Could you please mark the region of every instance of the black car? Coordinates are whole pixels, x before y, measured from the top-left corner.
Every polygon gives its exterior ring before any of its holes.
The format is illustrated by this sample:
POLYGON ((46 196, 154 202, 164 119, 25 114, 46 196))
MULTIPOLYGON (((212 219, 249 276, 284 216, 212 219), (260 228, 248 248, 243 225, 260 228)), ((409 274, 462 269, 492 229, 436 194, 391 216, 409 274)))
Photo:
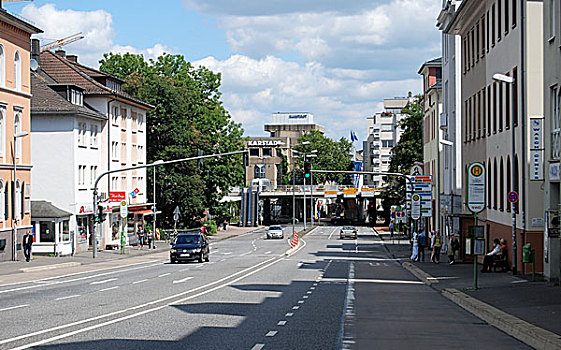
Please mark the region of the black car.
POLYGON ((209 242, 205 235, 200 233, 187 233, 185 234, 178 234, 171 243, 170 258, 171 263, 175 263, 179 261, 197 260, 200 262, 209 261, 209 242))

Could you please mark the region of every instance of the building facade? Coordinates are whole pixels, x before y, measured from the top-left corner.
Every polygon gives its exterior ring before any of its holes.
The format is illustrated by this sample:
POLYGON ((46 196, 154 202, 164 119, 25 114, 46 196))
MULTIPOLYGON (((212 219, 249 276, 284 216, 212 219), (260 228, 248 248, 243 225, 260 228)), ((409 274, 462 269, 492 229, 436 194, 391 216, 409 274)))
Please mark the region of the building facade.
MULTIPOLYGON (((530 124, 543 118, 543 1, 511 0, 463 0, 445 31, 448 34, 460 35, 462 43, 461 55, 462 155, 463 172, 473 162, 484 163, 486 171, 486 208, 478 214, 479 224, 484 227, 487 249, 491 248, 493 238, 505 238, 511 253, 508 258, 519 271, 524 271, 522 260, 522 245, 529 242, 536 251, 536 271, 543 272, 544 192, 543 157, 540 161, 540 152, 530 149, 530 124), (519 193, 519 202, 511 205, 506 195, 512 191, 519 193), (511 84, 492 78, 498 73, 514 78, 511 84), (515 217, 515 236, 512 225, 513 210, 515 217)), ((466 219, 466 225, 462 225, 462 234, 467 235, 469 223, 466 219)), ((463 212, 468 217, 470 213, 464 205, 463 212)))
POLYGON ((425 62, 421 67, 418 72, 423 78, 423 97, 422 101, 423 115, 423 159, 424 165, 423 169, 425 175, 432 175, 432 201, 424 201, 421 210, 426 230, 440 230, 441 223, 440 206, 440 200, 439 196, 441 187, 442 173, 442 145, 440 141, 442 140, 442 131, 440 128, 440 118, 442 111, 442 57, 425 62))
POLYGON ((0 7, 0 260, 16 260, 23 257, 21 245, 22 237, 27 230, 31 230, 31 173, 32 167, 29 131, 30 127, 30 101, 31 95, 30 72, 30 54, 31 42, 30 35, 43 32, 41 30, 17 17, 12 15, 0 7))

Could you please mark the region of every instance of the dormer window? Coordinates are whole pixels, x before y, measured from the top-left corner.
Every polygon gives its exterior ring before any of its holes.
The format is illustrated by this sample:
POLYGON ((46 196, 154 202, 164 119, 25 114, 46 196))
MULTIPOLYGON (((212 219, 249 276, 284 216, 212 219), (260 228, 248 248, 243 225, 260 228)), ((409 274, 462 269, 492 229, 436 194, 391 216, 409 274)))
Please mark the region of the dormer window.
POLYGON ((121 85, 119 82, 109 79, 107 79, 106 82, 106 86, 112 90, 117 91, 117 92, 121 91, 121 85))
POLYGON ((70 102, 75 105, 82 106, 83 106, 83 93, 80 91, 73 89, 71 89, 71 91, 70 102))

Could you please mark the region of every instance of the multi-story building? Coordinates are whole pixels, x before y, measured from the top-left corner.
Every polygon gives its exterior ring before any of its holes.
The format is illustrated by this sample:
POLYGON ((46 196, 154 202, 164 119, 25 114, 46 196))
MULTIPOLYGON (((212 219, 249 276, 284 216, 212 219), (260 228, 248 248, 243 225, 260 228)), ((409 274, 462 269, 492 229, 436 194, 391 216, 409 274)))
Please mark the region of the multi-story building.
POLYGON ((324 127, 314 123, 313 116, 311 113, 303 112, 296 112, 292 113, 273 113, 271 117, 271 122, 264 125, 264 130, 270 133, 270 137, 251 137, 245 142, 246 146, 249 150, 249 163, 246 169, 246 186, 251 185, 254 179, 268 179, 273 187, 277 187, 279 181, 283 175, 283 171, 291 171, 293 163, 291 148, 296 144, 299 137, 314 130, 324 133, 325 131, 324 127), (283 161, 286 161, 286 170, 283 166, 283 161))
MULTIPOLYGON (((461 40, 460 36, 442 32, 442 112, 440 116, 440 128, 442 132, 442 167, 440 183, 440 204, 441 228, 445 237, 452 235, 459 235, 462 206, 463 170, 461 160, 462 160, 461 123, 461 40)), ((445 30, 453 19, 461 1, 453 0, 445 0, 438 16, 437 25, 440 30, 445 30)))
MULTIPOLYGON (((511 253, 508 258, 518 270, 523 270, 521 248, 524 243, 531 243, 536 250, 536 271, 543 271, 544 192, 543 159, 543 150, 530 150, 529 136, 531 123, 540 122, 543 115, 543 2, 523 0, 463 0, 453 19, 443 32, 460 36, 462 41, 461 57, 462 145, 462 169, 466 169, 471 162, 482 162, 486 167, 486 208, 478 214, 479 224, 484 227, 487 248, 491 248, 493 238, 505 238, 511 253), (511 191, 519 193, 519 203, 511 204, 506 195, 511 191), (514 78, 510 84, 507 79, 497 80, 492 79, 498 73, 514 78), (515 217, 515 234, 513 238, 513 213, 515 217)), ((462 234, 467 236, 468 226, 474 224, 465 218, 462 225, 462 234)), ((470 213, 464 205, 463 212, 467 217, 470 213)))
MULTIPOLYGON (((129 95, 121 90, 122 81, 118 78, 78 63, 78 57, 74 55, 66 55, 64 51, 60 50, 55 53, 47 51, 40 54, 40 68, 44 76, 48 78, 52 88, 56 84, 67 86, 71 91, 70 100, 83 98, 83 103, 98 113, 105 116, 103 120, 80 116, 72 119, 74 123, 72 133, 76 147, 67 149, 68 158, 74 152, 84 157, 74 157, 74 181, 68 183, 65 187, 75 187, 76 193, 75 201, 71 202, 59 195, 55 197, 44 198, 63 208, 69 208, 75 216, 79 247, 88 247, 94 242, 90 239, 93 227, 93 183, 99 174, 109 170, 114 170, 146 164, 146 113, 152 106, 129 95), (96 143, 98 148, 92 147, 96 143), (101 159, 97 158, 101 152, 101 159)), ((147 203, 146 192, 146 169, 112 173, 100 180, 98 189, 102 201, 107 199, 110 192, 122 192, 130 204, 126 230, 129 238, 134 239, 134 233, 144 221, 144 216, 151 213, 151 203, 147 203)), ((105 223, 101 225, 98 239, 101 247, 118 244, 120 219, 118 209, 118 203, 113 203, 113 209, 105 223)), ((58 177, 52 173, 60 170, 57 166, 48 174, 38 174, 36 179, 47 184, 50 180, 46 177, 58 177)))
POLYGON ((32 167, 30 147, 30 139, 28 135, 30 128, 30 101, 31 95, 30 72, 30 59, 31 35, 41 33, 41 30, 21 19, 10 14, 0 6, 0 156, 0 260, 16 260, 21 249, 20 245, 24 232, 31 229, 31 171, 32 167))
POLYGON ((545 193, 546 227, 544 239, 544 275, 551 280, 559 282, 561 278, 561 242, 559 234, 559 217, 561 206, 560 166, 561 154, 561 117, 560 113, 561 105, 561 55, 559 49, 561 45, 561 5, 558 1, 546 0, 543 7, 543 23, 544 65, 543 73, 544 81, 544 109, 543 138, 545 149, 544 159, 546 163, 545 174, 546 184, 544 188, 545 193))
POLYGON ((440 57, 424 63, 419 70, 418 73, 423 76, 423 98, 422 102, 423 110, 423 151, 424 175, 432 175, 432 202, 426 201, 421 209, 423 218, 428 218, 425 227, 426 230, 440 230, 440 204, 439 197, 441 185, 442 173, 442 145, 440 141, 442 140, 442 131, 440 128, 440 116, 442 112, 442 58, 440 57))
MULTIPOLYGON (((384 99, 384 111, 367 118, 368 137, 363 143, 363 163, 365 171, 382 172, 387 172, 389 169, 393 147, 399 142, 403 129, 397 124, 407 115, 403 114, 403 110, 408 103, 412 101, 412 97, 400 98, 384 99)), ((379 175, 364 175, 364 184, 368 186, 380 187, 384 186, 383 176, 379 175)))

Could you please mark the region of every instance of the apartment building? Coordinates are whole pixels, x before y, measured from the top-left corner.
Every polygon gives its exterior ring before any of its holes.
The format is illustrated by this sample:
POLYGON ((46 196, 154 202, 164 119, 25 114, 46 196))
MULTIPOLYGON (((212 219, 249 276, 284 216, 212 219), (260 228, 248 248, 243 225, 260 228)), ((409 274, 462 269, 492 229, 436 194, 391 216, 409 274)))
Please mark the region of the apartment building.
MULTIPOLYGON (((461 117, 461 83, 462 79, 461 62, 461 36, 442 32, 442 111, 439 117, 439 126, 442 131, 442 168, 440 174, 440 218, 442 232, 446 238, 452 235, 459 236, 462 207, 463 170, 462 166, 461 117)), ((454 18, 461 1, 451 0, 445 0, 437 19, 437 27, 443 32, 454 18)))
POLYGON ((543 7, 543 28, 544 64, 543 70, 544 84, 544 105, 543 140, 545 151, 544 158, 546 162, 545 173, 545 217, 546 226, 544 231, 544 275, 552 281, 559 282, 561 278, 561 241, 559 235, 560 225, 559 221, 561 200, 560 171, 561 149, 561 117, 560 113, 561 103, 561 54, 559 50, 561 43, 561 5, 559 1, 545 0, 543 7))
MULTIPOLYGON (((67 55, 61 50, 56 52, 46 51, 40 54, 40 67, 43 73, 55 83, 83 88, 83 103, 105 117, 103 124, 85 123, 76 123, 74 133, 78 144, 85 143, 88 148, 92 137, 92 126, 102 155, 102 161, 95 165, 89 157, 76 159, 74 178, 78 179, 78 190, 83 191, 79 202, 74 203, 73 214, 77 216, 78 230, 90 238, 93 227, 93 201, 91 179, 108 170, 116 170, 146 164, 146 113, 152 106, 121 91, 122 81, 118 78, 78 63, 78 57, 74 55, 67 55), (95 125, 101 128, 95 134, 95 125)), ((130 242, 134 242, 136 229, 144 223, 144 216, 152 214, 151 203, 147 203, 146 190, 146 169, 113 173, 100 180, 98 191, 102 201, 107 200, 110 192, 122 192, 129 203, 129 214, 127 218, 127 236, 130 242)), ((100 247, 118 244, 120 219, 118 208, 119 203, 108 203, 113 206, 107 220, 100 228, 98 237, 100 247)), ((88 247, 93 243, 91 239, 86 237, 88 247)), ((58 204, 58 200, 50 198, 54 203, 58 204)))
MULTIPOLYGON (((530 124, 543 119, 543 2, 522 0, 463 0, 453 19, 443 31, 447 34, 460 35, 462 44, 461 52, 462 154, 462 169, 466 169, 471 162, 480 162, 485 165, 487 178, 486 209, 478 214, 479 224, 484 227, 487 249, 491 248, 493 238, 505 238, 511 252, 509 258, 518 271, 523 271, 521 248, 524 243, 531 243, 536 250, 537 271, 543 271, 544 191, 543 157, 538 150, 530 150, 530 124), (511 204, 507 199, 507 194, 515 190, 519 195, 519 203, 511 204), (514 78, 512 83, 492 79, 498 73, 514 78), (513 210, 516 224, 514 238, 512 232, 513 210)), ((468 228, 472 223, 466 219, 462 227, 462 235, 466 237, 468 228)), ((468 217, 470 213, 464 205, 463 212, 468 217)))
POLYGON ((0 261, 23 259, 21 243, 24 232, 31 229, 31 171, 32 167, 30 147, 30 101, 31 95, 30 72, 30 60, 31 34, 42 33, 40 29, 21 19, 12 15, 0 6, 0 261))
POLYGON ((422 101, 423 111, 423 149, 424 175, 432 175, 432 201, 424 203, 421 210, 424 221, 424 226, 426 230, 440 230, 441 223, 440 206, 440 200, 439 196, 441 187, 442 171, 442 145, 440 141, 442 140, 442 131, 440 128, 440 118, 442 111, 442 58, 440 57, 424 63, 417 73, 423 76, 423 97, 422 101))

